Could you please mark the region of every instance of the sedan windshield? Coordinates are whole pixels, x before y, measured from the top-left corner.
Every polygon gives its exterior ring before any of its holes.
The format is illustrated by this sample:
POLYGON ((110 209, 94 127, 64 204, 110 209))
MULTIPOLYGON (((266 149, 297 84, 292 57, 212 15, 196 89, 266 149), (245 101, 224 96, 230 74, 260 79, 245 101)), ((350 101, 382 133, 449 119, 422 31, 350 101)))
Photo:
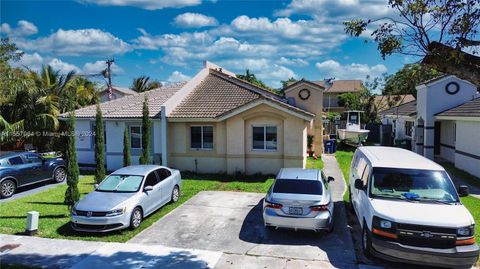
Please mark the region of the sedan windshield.
POLYGON ((274 193, 280 193, 299 194, 318 195, 322 195, 322 185, 320 181, 314 180, 287 179, 277 179, 274 185, 273 190, 274 193))
POLYGON ((456 191, 447 174, 443 171, 436 171, 409 169, 387 168, 374 168, 371 179, 371 186, 370 193, 372 197, 381 197, 423 201, 442 202, 453 203, 458 202, 458 198, 456 191))
POLYGON ((111 175, 101 182, 96 191, 111 192, 137 192, 139 189, 142 182, 143 176, 123 175, 111 175))

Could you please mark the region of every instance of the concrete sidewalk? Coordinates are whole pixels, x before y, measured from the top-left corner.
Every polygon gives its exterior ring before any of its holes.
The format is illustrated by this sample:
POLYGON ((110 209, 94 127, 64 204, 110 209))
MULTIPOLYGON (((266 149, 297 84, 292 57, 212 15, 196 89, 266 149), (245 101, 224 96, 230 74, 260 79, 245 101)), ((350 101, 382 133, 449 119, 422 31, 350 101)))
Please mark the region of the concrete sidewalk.
POLYGON ((172 268, 199 269, 214 268, 222 253, 220 252, 189 249, 172 248, 159 245, 144 245, 125 243, 114 243, 56 239, 48 239, 35 237, 4 235, 0 235, 0 267, 10 264, 20 264, 34 267, 53 268, 72 268, 79 269, 100 268, 104 269, 113 268, 172 268))

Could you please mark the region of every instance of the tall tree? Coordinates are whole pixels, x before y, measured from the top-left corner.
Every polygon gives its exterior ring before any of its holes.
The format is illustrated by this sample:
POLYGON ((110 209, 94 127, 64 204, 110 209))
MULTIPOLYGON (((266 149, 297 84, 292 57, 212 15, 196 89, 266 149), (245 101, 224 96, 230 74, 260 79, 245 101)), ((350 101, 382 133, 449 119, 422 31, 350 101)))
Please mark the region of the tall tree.
POLYGON ((150 81, 150 77, 146 76, 141 76, 137 78, 135 78, 133 79, 132 86, 131 85, 132 90, 136 91, 137 92, 143 92, 151 90, 157 88, 162 87, 162 84, 158 81, 150 81))
POLYGON ((480 57, 473 55, 477 52, 474 46, 480 45, 478 38, 480 23, 480 0, 389 0, 388 5, 393 10, 394 16, 375 19, 356 19, 345 22, 345 31, 354 36, 360 36, 370 26, 377 28, 371 33, 383 58, 394 53, 417 56, 423 58, 421 62, 441 72, 452 74, 472 82, 480 87, 480 57), (473 54, 468 54, 461 50, 472 48, 473 54))
POLYGON ((257 78, 255 74, 251 73, 249 69, 245 69, 245 74, 236 74, 236 77, 240 79, 244 80, 253 84, 261 88, 266 89, 272 91, 272 89, 266 85, 263 81, 257 78))
POLYGON ((142 129, 142 154, 139 161, 140 164, 150 164, 150 143, 151 125, 150 116, 149 118, 148 97, 146 93, 145 95, 145 99, 143 105, 142 129))
POLYGON ((384 88, 382 92, 383 95, 396 95, 411 94, 416 96, 416 86, 427 80, 437 77, 441 73, 436 70, 419 64, 407 64, 401 69, 392 75, 386 76, 384 88))
POLYGON ((105 171, 105 150, 104 131, 102 115, 102 112, 99 104, 97 103, 96 111, 95 134, 95 159, 96 163, 95 178, 95 183, 100 183, 105 177, 106 172, 105 171))
POLYGON ((64 203, 71 209, 78 200, 79 200, 80 196, 78 188, 79 169, 77 161, 77 157, 75 143, 75 118, 73 110, 68 118, 67 125, 67 129, 69 134, 67 138, 67 147, 65 155, 66 160, 67 172, 66 176, 67 178, 67 189, 65 195, 64 203))
POLYGON ((291 77, 289 78, 288 79, 284 81, 282 79, 281 83, 282 85, 282 89, 286 88, 286 87, 292 83, 296 82, 298 80, 293 77, 291 77))
POLYGON ((124 167, 132 165, 131 164, 131 160, 130 145, 128 128, 127 126, 124 131, 123 144, 123 165, 124 167))

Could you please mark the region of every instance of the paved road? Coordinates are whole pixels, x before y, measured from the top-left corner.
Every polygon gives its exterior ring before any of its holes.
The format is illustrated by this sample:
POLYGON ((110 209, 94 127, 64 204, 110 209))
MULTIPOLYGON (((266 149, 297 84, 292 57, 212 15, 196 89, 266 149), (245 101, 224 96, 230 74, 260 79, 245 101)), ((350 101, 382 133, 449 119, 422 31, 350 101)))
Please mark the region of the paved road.
POLYGON ((329 176, 333 176, 336 180, 331 184, 335 205, 335 231, 330 234, 285 230, 266 230, 263 226, 261 202, 265 194, 251 193, 206 191, 198 194, 184 204, 132 239, 128 243, 149 244, 159 244, 171 247, 203 249, 224 252, 215 268, 356 268, 356 259, 350 234, 348 230, 344 206, 342 198, 345 187, 344 181, 334 156, 327 156, 323 159, 326 165, 325 173, 329 176))
POLYGON ((186 249, 172 248, 156 245, 151 245, 147 246, 143 245, 120 243, 112 243, 72 240, 50 239, 24 236, 0 235, 0 267, 10 264, 20 264, 34 267, 53 268, 70 268, 79 269, 102 268, 123 268, 127 269, 134 268, 159 268, 200 269, 213 268, 221 256, 220 252, 186 249))

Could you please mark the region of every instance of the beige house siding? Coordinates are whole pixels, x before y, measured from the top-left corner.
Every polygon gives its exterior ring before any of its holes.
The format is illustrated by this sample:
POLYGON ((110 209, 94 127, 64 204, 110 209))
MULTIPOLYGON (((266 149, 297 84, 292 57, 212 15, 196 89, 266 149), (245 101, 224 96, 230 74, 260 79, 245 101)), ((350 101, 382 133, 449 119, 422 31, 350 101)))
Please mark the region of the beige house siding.
POLYGON ((305 162, 307 122, 299 118, 265 104, 262 104, 220 122, 168 122, 168 128, 170 165, 180 170, 193 171, 200 173, 226 173, 233 174, 237 173, 254 174, 258 173, 267 174, 275 174, 283 167, 305 167, 305 162), (253 150, 252 145, 252 127, 258 125, 273 125, 277 127, 277 150, 253 150), (208 125, 213 126, 213 141, 214 145, 212 150, 199 150, 191 149, 190 142, 190 127, 196 125, 208 125))
MULTIPOLYGON (((289 89, 285 92, 286 98, 295 98, 295 105, 300 108, 311 112, 315 114, 315 117, 312 126, 309 126, 308 131, 307 129, 308 134, 314 135, 314 140, 313 149, 317 154, 321 154, 323 150, 323 126, 322 121, 323 99, 324 98, 323 93, 324 91, 319 87, 314 86, 309 83, 298 83, 298 84, 289 89), (303 89, 308 89, 311 94, 309 98, 303 101, 299 96, 299 92, 303 89)), ((288 150, 285 152, 289 152, 288 150)))

